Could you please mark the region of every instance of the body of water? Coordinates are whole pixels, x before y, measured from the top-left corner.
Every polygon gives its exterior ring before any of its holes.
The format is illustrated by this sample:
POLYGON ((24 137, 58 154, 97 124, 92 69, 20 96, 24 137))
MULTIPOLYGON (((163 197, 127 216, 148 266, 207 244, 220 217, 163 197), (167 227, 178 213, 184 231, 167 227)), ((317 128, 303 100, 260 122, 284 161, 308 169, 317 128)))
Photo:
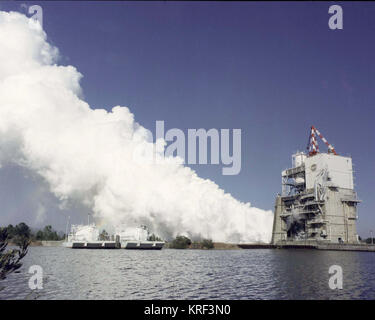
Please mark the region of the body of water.
POLYGON ((260 249, 254 250, 182 250, 164 249, 160 251, 116 250, 77 250, 60 247, 31 247, 26 257, 20 273, 11 275, 1 283, 0 299, 23 299, 27 298, 48 299, 375 299, 375 253, 359 252, 345 252, 306 250, 299 249, 291 250, 260 249), (31 294, 31 290, 28 285, 29 280, 32 275, 27 273, 31 265, 40 265, 43 270, 43 289, 31 294), (333 290, 329 288, 329 268, 333 265, 340 265, 343 271, 343 290, 333 290))

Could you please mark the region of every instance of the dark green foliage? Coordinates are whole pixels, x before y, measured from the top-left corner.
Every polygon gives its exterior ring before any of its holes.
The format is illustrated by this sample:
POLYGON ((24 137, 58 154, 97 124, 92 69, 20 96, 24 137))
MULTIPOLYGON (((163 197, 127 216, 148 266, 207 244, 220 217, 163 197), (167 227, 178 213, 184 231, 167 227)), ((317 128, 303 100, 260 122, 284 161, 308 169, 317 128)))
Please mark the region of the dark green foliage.
POLYGON ((201 241, 196 241, 191 244, 191 249, 213 249, 214 247, 214 245, 211 239, 204 239, 201 241))
MULTIPOLYGON (((9 237, 8 235, 7 228, 0 228, 0 280, 5 279, 10 273, 14 272, 19 269, 22 265, 20 261, 24 258, 27 253, 28 247, 30 243, 29 238, 17 235, 17 243, 20 249, 14 249, 6 251, 7 246, 9 237)), ((25 229, 20 233, 30 236, 30 233, 24 233, 25 229)))
POLYGON ((7 232, 9 242, 16 243, 16 244, 24 239, 28 239, 42 241, 42 240, 51 241, 56 241, 63 240, 66 236, 62 233, 58 234, 52 227, 51 225, 45 226, 42 230, 38 230, 35 234, 32 233, 30 228, 26 224, 22 222, 14 227, 13 225, 7 225, 9 226, 4 228, 7 232))
POLYGON ((171 248, 178 249, 184 249, 188 248, 191 244, 192 243, 190 239, 184 236, 178 236, 170 243, 169 247, 171 248))
POLYGON ((38 230, 35 236, 35 239, 38 240, 44 240, 44 236, 43 231, 39 230, 39 232, 38 230))
POLYGON ((22 222, 15 226, 11 225, 11 224, 6 227, 2 228, 3 231, 6 232, 7 238, 7 240, 12 240, 13 243, 16 243, 20 241, 22 242, 22 239, 29 239, 32 237, 31 230, 28 225, 22 222))
POLYGON ((214 245, 211 239, 203 239, 202 242, 202 248, 205 249, 213 249, 214 247, 214 245))
POLYGON ((17 224, 14 231, 14 234, 16 237, 29 239, 31 236, 31 231, 28 225, 27 226, 24 222, 20 222, 22 223, 17 224))
POLYGON ((162 239, 154 234, 153 234, 148 237, 148 241, 162 241, 162 239))
POLYGON ((190 247, 192 249, 213 249, 214 245, 211 239, 203 239, 202 241, 198 241, 190 242, 192 241, 188 238, 184 236, 177 236, 168 246, 169 248, 180 249, 185 249, 190 247))
POLYGON ((45 226, 43 230, 40 230, 36 233, 35 238, 36 240, 43 241, 41 240, 50 241, 55 241, 62 240, 63 238, 61 239, 55 230, 54 231, 51 225, 47 225, 49 226, 45 226))
POLYGON ((7 230, 8 238, 10 239, 14 237, 15 235, 15 227, 11 224, 9 224, 8 227, 3 228, 7 230))

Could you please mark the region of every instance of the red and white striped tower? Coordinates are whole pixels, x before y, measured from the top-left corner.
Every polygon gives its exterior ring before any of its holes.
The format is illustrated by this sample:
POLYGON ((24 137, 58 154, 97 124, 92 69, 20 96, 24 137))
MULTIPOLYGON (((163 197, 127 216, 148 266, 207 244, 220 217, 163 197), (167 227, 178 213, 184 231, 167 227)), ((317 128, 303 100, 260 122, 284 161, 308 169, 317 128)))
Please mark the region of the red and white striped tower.
POLYGON ((317 129, 313 126, 311 126, 311 129, 309 143, 308 148, 307 148, 309 152, 309 156, 312 156, 318 153, 319 153, 319 148, 316 136, 319 136, 322 141, 327 145, 328 149, 328 153, 333 153, 334 155, 338 155, 337 154, 333 146, 330 144, 328 142, 317 129))

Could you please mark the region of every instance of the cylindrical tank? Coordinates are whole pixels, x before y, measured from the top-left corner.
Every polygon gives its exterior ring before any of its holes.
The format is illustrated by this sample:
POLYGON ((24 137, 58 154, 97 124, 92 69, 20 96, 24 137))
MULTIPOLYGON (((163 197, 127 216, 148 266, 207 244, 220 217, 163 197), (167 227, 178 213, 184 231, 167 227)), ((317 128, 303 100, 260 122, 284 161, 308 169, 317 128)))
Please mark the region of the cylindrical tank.
POLYGON ((298 152, 292 155, 292 163, 293 167, 298 167, 302 165, 305 161, 306 157, 306 154, 303 152, 298 152))

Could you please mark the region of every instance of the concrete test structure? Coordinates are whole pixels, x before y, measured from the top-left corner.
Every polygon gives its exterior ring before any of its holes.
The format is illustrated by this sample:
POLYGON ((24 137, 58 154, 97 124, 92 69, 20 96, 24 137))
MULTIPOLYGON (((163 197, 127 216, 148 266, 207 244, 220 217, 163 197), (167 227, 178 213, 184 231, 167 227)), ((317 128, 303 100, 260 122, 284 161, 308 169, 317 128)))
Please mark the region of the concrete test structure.
POLYGON ((272 240, 273 245, 285 245, 285 243, 310 243, 315 242, 331 244, 355 244, 359 243, 356 227, 358 198, 354 190, 352 158, 338 155, 332 145, 328 143, 316 128, 312 125, 308 147, 309 153, 298 152, 292 156, 292 168, 282 171, 282 193, 277 196, 275 206, 275 215, 273 227, 272 240), (318 135, 328 147, 328 153, 320 153, 316 139, 318 135))

